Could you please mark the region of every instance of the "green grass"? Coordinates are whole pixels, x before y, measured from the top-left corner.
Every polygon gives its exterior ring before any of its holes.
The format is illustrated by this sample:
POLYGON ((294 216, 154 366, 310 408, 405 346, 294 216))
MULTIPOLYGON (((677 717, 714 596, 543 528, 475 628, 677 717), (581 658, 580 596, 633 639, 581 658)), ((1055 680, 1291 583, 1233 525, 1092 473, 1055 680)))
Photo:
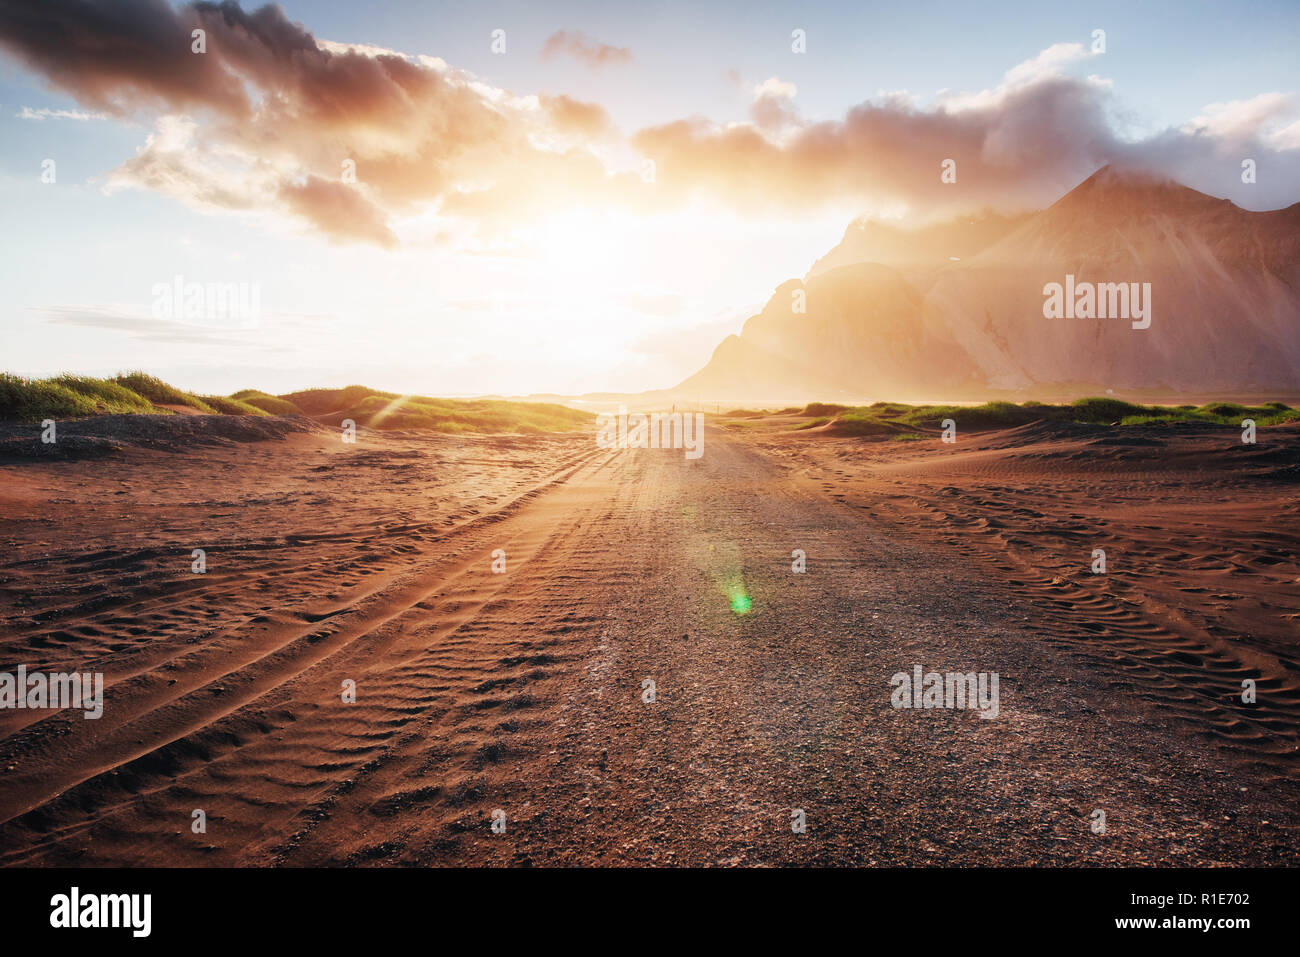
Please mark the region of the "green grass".
POLYGON ((900 403, 894 403, 878 402, 866 407, 869 409, 880 414, 890 416, 900 415, 910 410, 913 407, 900 403))
POLYGON ((150 413, 155 411, 153 404, 145 397, 113 380, 63 374, 48 381, 56 385, 61 386, 85 398, 95 405, 94 411, 98 413, 150 413))
POLYGON ((593 414, 550 403, 536 403, 489 399, 449 399, 380 391, 361 385, 351 385, 340 389, 315 388, 275 396, 256 390, 243 390, 231 396, 274 414, 304 414, 318 417, 335 424, 349 418, 361 426, 386 430, 429 429, 450 434, 473 433, 509 433, 532 434, 589 429, 593 424, 593 414))
POLYGON ((227 415, 243 415, 266 416, 271 413, 248 402, 230 397, 204 395, 199 397, 203 402, 214 409, 218 414, 227 415))
POLYGON ((1140 414, 1154 407, 1147 407, 1111 398, 1093 397, 1077 400, 1068 407, 1050 406, 1041 406, 1039 410, 1058 410, 1059 417, 1067 418, 1074 421, 1091 424, 1112 424, 1120 421, 1126 416, 1140 414))
POLYGON ((1030 401, 1019 404, 999 400, 972 406, 942 405, 911 406, 899 403, 878 402, 868 406, 847 407, 813 402, 803 412, 814 417, 789 429, 804 430, 830 423, 830 432, 841 435, 891 435, 892 439, 907 440, 919 437, 915 429, 939 430, 944 419, 952 419, 964 430, 981 431, 1010 428, 1044 420, 1100 425, 1142 426, 1183 422, 1240 426, 1242 419, 1251 418, 1261 427, 1300 420, 1300 411, 1277 401, 1251 407, 1226 401, 1198 406, 1148 406, 1108 397, 1089 397, 1066 404, 1052 404, 1030 401))
POLYGON ((293 403, 282 398, 259 391, 250 389, 240 391, 232 394, 231 399, 242 402, 266 414, 277 415, 292 415, 303 414, 303 410, 293 403))
POLYGON ((345 411, 352 408, 371 397, 380 397, 391 401, 400 397, 395 393, 379 392, 364 386, 354 385, 339 389, 312 389, 281 395, 280 398, 291 403, 304 413, 310 415, 318 415, 345 411))
POLYGON ((1277 425, 1300 420, 1300 411, 1276 402, 1272 402, 1257 406, 1246 406, 1230 403, 1215 403, 1197 407, 1150 407, 1139 412, 1124 416, 1120 421, 1121 425, 1134 426, 1167 424, 1173 422, 1196 422, 1240 426, 1243 419, 1252 418, 1258 427, 1277 425))
POLYGON ((944 419, 954 419, 964 428, 977 430, 1012 427, 1039 420, 1045 417, 1043 406, 1026 407, 1008 402, 991 402, 976 406, 954 406, 950 405, 909 407, 903 412, 881 412, 868 416, 877 420, 892 421, 915 427, 940 428, 944 419))
POLYGON ((90 415, 95 413, 96 403, 90 398, 52 380, 32 380, 5 373, 0 375, 0 418, 30 421, 40 421, 46 418, 58 418, 90 415))
POLYGON ((814 416, 833 415, 847 410, 851 407, 845 405, 815 402, 807 405, 803 410, 803 414, 814 416))
MULTIPOLYGON (((349 405, 337 405, 330 411, 331 417, 341 415, 368 427, 386 429, 428 429, 452 433, 535 433, 582 430, 593 427, 593 414, 556 404, 486 399, 463 400, 401 395, 390 393, 372 393, 349 405)), ((348 387, 337 400, 345 403, 356 399, 355 387, 348 387)), ((288 398, 303 406, 302 394, 293 394, 288 398)), ((321 397, 315 396, 307 401, 310 405, 321 397)))
POLYGON ((147 400, 155 405, 178 405, 194 409, 200 413, 215 414, 215 410, 192 393, 185 392, 170 385, 155 377, 139 371, 117 375, 114 381, 147 400))
MULTIPOLYGON (((0 372, 0 419, 34 421, 118 413, 169 414, 164 405, 187 407, 203 413, 229 415, 309 415, 334 425, 346 419, 374 429, 429 429, 447 433, 508 433, 533 434, 591 429, 593 414, 557 404, 487 399, 448 399, 377 391, 358 384, 339 389, 309 389, 277 396, 249 388, 226 397, 194 395, 138 370, 106 379, 66 374, 47 379, 31 379, 0 372)), ((1173 406, 1146 406, 1108 397, 1089 397, 1066 405, 996 401, 974 406, 936 405, 916 406, 886 402, 854 407, 830 403, 810 403, 801 411, 810 418, 788 428, 797 431, 827 425, 838 435, 888 435, 892 440, 907 441, 922 438, 917 429, 939 430, 944 419, 953 418, 962 429, 976 431, 1006 428, 1047 420, 1107 425, 1150 426, 1181 422, 1240 426, 1242 419, 1252 418, 1260 428, 1300 420, 1300 411, 1277 401, 1253 407, 1229 402, 1173 406)), ((764 418, 765 412, 740 409, 729 414, 746 418, 764 418)), ((759 422, 727 422, 729 428, 754 428, 759 422)))
POLYGON ((873 416, 859 414, 857 410, 851 410, 831 422, 829 430, 840 435, 852 435, 857 436, 886 434, 898 430, 893 424, 873 416))
POLYGON ((47 418, 72 418, 103 414, 151 413, 160 412, 148 399, 112 380, 65 374, 47 379, 31 379, 0 372, 0 419, 31 421, 40 421, 47 418))
POLYGON ((313 415, 333 425, 350 418, 360 425, 378 429, 429 429, 449 433, 505 433, 534 434, 592 429, 594 414, 551 403, 536 403, 491 399, 448 399, 383 392, 356 384, 342 389, 310 389, 278 396, 247 388, 227 396, 200 396, 180 389, 138 370, 107 379, 65 375, 49 379, 30 379, 0 372, 0 419, 39 421, 45 418, 74 418, 110 413, 171 414, 163 405, 188 407, 209 414, 236 415, 313 415))

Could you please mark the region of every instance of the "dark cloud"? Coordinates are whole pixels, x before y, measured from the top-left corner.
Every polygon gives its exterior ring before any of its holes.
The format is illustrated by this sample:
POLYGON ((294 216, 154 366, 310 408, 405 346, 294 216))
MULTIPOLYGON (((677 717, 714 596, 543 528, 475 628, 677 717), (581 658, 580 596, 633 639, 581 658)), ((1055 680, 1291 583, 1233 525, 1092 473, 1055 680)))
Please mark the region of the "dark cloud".
POLYGON ((141 106, 162 103, 172 108, 210 107, 235 116, 246 116, 251 108, 239 78, 228 71, 220 58, 191 53, 191 31, 203 25, 196 9, 176 10, 162 0, 0 0, 0 47, 12 53, 33 70, 46 76, 52 86, 75 96, 80 102, 102 111, 123 114, 141 106))

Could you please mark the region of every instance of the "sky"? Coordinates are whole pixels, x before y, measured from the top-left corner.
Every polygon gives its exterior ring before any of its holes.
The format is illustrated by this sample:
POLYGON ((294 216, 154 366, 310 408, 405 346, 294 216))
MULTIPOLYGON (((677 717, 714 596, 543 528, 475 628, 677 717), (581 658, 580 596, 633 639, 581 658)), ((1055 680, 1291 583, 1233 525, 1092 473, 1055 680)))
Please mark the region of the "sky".
POLYGON ((584 3, 290 2, 278 7, 134 0, 0 0, 0 369, 29 376, 143 369, 188 389, 224 393, 251 386, 273 392, 353 383, 430 395, 628 392, 671 386, 690 374, 787 279, 803 275, 859 215, 920 223, 990 208, 1041 209, 1107 162, 1146 168, 1251 209, 1279 208, 1300 200, 1300 3, 584 3), (246 294, 244 315, 184 305, 191 295, 236 285, 246 294), (1255 160, 1257 182, 1241 183, 1240 163, 1255 160), (956 183, 940 182, 943 160, 956 160, 956 183))

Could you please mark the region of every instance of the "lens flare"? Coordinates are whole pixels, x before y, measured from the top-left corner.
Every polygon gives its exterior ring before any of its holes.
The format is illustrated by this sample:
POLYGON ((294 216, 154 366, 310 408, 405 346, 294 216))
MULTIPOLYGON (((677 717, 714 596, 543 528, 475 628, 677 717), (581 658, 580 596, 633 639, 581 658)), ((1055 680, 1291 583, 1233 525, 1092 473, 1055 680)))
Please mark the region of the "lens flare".
POLYGON ((731 609, 735 613, 742 616, 750 611, 752 604, 751 598, 742 592, 732 594, 730 603, 731 609))

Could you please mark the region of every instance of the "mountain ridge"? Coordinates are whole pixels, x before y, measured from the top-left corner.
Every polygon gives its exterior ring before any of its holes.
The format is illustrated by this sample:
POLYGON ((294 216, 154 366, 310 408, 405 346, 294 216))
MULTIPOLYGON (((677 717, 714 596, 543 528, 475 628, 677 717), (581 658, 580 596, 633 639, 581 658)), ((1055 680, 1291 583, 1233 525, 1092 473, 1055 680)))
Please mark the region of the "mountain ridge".
POLYGON ((1006 216, 991 212, 907 231, 888 224, 851 223, 841 243, 816 262, 805 278, 782 282, 760 312, 746 321, 741 333, 720 343, 704 367, 669 392, 733 397, 848 394, 895 399, 990 393, 1141 391, 1300 392, 1300 203, 1266 213, 1249 211, 1163 177, 1108 165, 1101 168, 1042 211, 1006 216), (1149 284, 1153 312, 1151 328, 1138 330, 1122 319, 1045 319, 1044 288, 1069 277, 1081 284, 1149 284), (806 309, 797 312, 800 289, 806 309))

